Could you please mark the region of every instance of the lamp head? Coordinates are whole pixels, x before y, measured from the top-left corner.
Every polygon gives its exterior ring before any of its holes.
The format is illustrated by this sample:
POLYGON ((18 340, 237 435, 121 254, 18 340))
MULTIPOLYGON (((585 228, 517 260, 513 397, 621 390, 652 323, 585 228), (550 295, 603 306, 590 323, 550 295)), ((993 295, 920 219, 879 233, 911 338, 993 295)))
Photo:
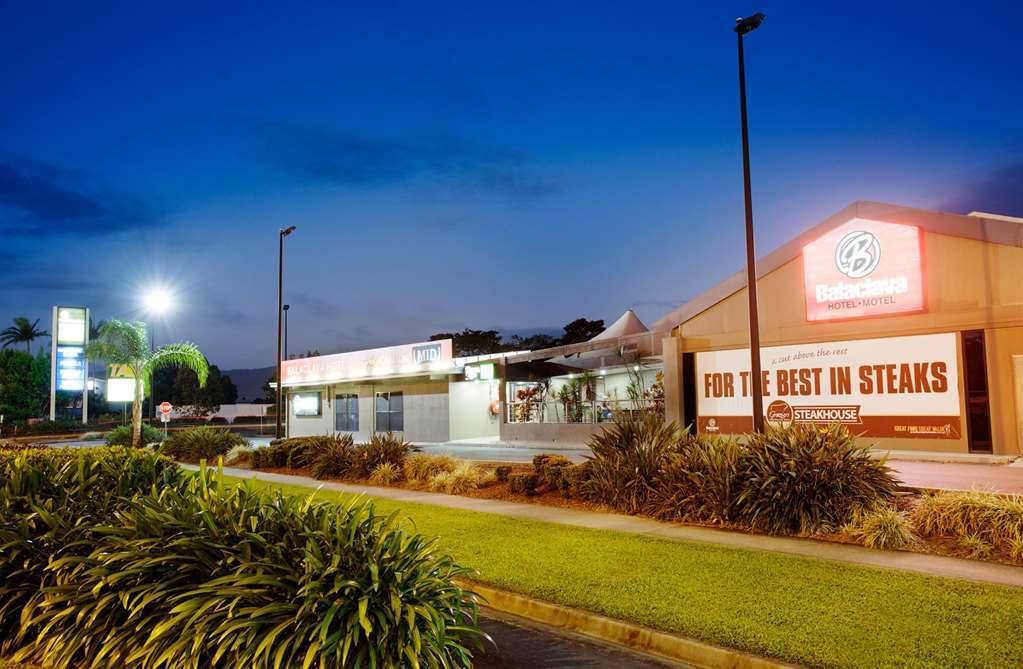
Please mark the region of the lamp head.
POLYGON ((741 36, 747 34, 760 27, 766 15, 760 12, 759 12, 745 18, 737 18, 734 30, 737 33, 741 36))
POLYGON ((152 314, 161 315, 165 314, 173 308, 173 296, 168 290, 160 286, 153 286, 146 291, 143 298, 146 311, 152 314))
POLYGON ((288 304, 284 304, 282 308, 284 311, 288 311, 290 309, 290 305, 288 304))
POLYGON ((296 230, 296 226, 292 225, 287 228, 281 229, 280 232, 281 237, 285 237, 289 235, 296 230))

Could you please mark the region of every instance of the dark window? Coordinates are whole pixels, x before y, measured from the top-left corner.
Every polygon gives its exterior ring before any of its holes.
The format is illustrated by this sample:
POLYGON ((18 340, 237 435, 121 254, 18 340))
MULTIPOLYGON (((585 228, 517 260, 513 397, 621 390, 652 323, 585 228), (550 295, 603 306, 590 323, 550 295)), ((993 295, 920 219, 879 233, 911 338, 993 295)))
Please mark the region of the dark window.
POLYGON ((340 394, 335 397, 335 431, 342 432, 357 432, 359 429, 359 416, 358 395, 354 394, 340 394))
POLYGON ((986 362, 986 351, 984 334, 982 330, 962 332, 962 344, 966 398, 966 411, 969 446, 970 452, 992 452, 992 443, 986 362))
POLYGON ((376 423, 375 430, 379 432, 400 432, 404 430, 403 402, 403 392, 378 392, 376 396, 375 403, 376 423))

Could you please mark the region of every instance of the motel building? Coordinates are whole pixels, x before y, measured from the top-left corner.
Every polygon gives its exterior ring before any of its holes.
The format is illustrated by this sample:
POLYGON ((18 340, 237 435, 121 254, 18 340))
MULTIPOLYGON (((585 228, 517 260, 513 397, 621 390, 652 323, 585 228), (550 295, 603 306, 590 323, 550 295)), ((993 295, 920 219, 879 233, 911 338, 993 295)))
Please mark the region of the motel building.
POLYGON ((543 350, 454 358, 450 339, 282 361, 282 376, 287 406, 287 433, 290 437, 351 433, 356 441, 366 441, 375 433, 393 432, 414 443, 464 442, 482 444, 504 442, 582 446, 586 439, 619 413, 653 406, 663 411, 662 361, 659 348, 664 335, 650 332, 631 310, 590 341, 543 350))
MULTIPOLYGON (((887 451, 937 452, 946 457, 1014 456, 1021 453, 1023 428, 1023 219, 980 213, 957 215, 862 201, 852 204, 758 261, 764 409, 770 423, 841 423, 870 444, 887 451)), ((745 272, 738 272, 647 328, 630 310, 591 341, 540 350, 467 358, 453 357, 451 340, 427 342, 283 362, 290 436, 348 433, 363 441, 376 432, 395 432, 412 442, 468 442, 579 447, 617 415, 653 410, 700 433, 741 434, 752 428, 745 272)))
MULTIPOLYGON (((852 204, 760 260, 757 266, 765 418, 770 422, 842 423, 881 449, 1010 456, 1021 454, 1023 427, 1023 219, 980 213, 956 215, 863 201, 852 204)), ((752 428, 745 273, 731 276, 656 323, 653 329, 671 334, 664 341, 666 416, 709 434, 743 433, 752 428)))

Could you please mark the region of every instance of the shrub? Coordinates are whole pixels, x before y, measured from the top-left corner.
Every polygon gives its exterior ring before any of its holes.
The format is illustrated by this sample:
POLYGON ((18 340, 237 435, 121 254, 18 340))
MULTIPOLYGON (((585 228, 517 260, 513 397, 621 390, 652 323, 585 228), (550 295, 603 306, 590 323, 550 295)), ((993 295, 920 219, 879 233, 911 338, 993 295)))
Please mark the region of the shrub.
POLYGON ((403 472, 406 480, 413 482, 424 482, 432 479, 441 473, 453 471, 458 464, 458 460, 451 455, 432 455, 417 453, 406 458, 403 464, 403 472))
POLYGON ((401 479, 401 469, 389 462, 385 462, 378 465, 371 473, 369 478, 370 482, 376 485, 391 485, 401 479))
POLYGON ((0 450, 7 451, 21 451, 45 449, 49 447, 45 444, 41 443, 22 442, 11 440, 6 440, 0 439, 0 450))
POLYGON ((258 469, 265 468, 281 468, 298 469, 312 466, 320 454, 339 439, 346 439, 351 442, 351 434, 341 436, 320 436, 298 437, 272 440, 268 446, 256 450, 253 454, 253 467, 258 469))
POLYGON ((248 441, 236 434, 229 431, 200 426, 177 431, 171 434, 162 444, 162 452, 170 457, 180 461, 196 463, 202 460, 214 461, 218 457, 226 455, 232 448, 248 446, 248 441))
MULTIPOLYGON (((328 504, 245 486, 221 486, 205 469, 199 475, 132 499, 119 513, 80 542, 81 553, 73 559, 49 563, 52 585, 35 593, 19 615, 9 617, 25 631, 46 629, 45 635, 22 634, 12 659, 51 666, 263 668, 282 666, 470 666, 472 657, 464 642, 477 630, 477 599, 452 581, 469 574, 422 536, 405 534, 392 520, 378 517, 367 503, 328 504)), ((65 525, 80 524, 82 519, 67 510, 57 509, 65 525)))
MULTIPOLYGON (((106 434, 106 444, 109 446, 131 446, 132 442, 132 425, 120 425, 106 434)), ((160 443, 164 440, 164 431, 145 423, 141 424, 141 443, 143 446, 160 443)))
POLYGON ((968 552, 970 558, 977 559, 984 559, 990 557, 992 550, 992 545, 976 534, 971 533, 958 538, 958 546, 968 552))
POLYGON ((499 466, 495 468, 495 477, 498 482, 507 482, 510 475, 512 471, 512 467, 508 466, 499 466))
POLYGON ((449 472, 443 472, 438 474, 429 481, 430 490, 441 491, 450 494, 460 495, 468 493, 491 484, 495 481, 495 475, 491 472, 468 462, 460 462, 456 468, 449 472))
POLYGON ((668 455, 678 451, 684 434, 675 423, 665 424, 662 418, 653 414, 634 415, 624 414, 619 416, 611 426, 604 428, 587 442, 593 452, 591 460, 592 474, 583 487, 584 496, 592 500, 606 504, 620 511, 632 514, 639 513, 646 505, 657 477, 668 455))
MULTIPOLYGON (((0 451, 0 563, 0 658, 9 653, 15 645, 21 612, 33 598, 38 597, 41 588, 57 584, 56 575, 48 567, 56 560, 73 560, 89 549, 88 541, 97 526, 111 521, 116 513, 125 509, 132 497, 157 487, 174 486, 182 479, 182 473, 176 463, 148 449, 100 448, 0 451)), ((32 639, 37 631, 31 624, 21 628, 25 638, 32 639)))
POLYGON ((401 467, 406 457, 414 450, 412 445, 391 433, 384 434, 374 434, 369 442, 358 446, 354 454, 351 475, 362 478, 367 477, 377 466, 386 462, 401 467))
POLYGON ((682 520, 721 523, 734 521, 737 516, 737 497, 743 459, 743 449, 737 441, 721 437, 701 435, 697 437, 686 436, 679 451, 668 455, 655 479, 654 489, 648 497, 644 512, 661 520, 682 520))
POLYGON ((317 442, 316 451, 312 464, 312 472, 315 478, 319 479, 336 478, 343 478, 351 472, 355 449, 353 436, 348 433, 324 439, 317 442))
POLYGON ((208 419, 208 423, 214 425, 227 425, 229 422, 227 418, 222 416, 212 416, 208 419))
POLYGON ((1023 496, 1000 495, 975 491, 943 492, 923 496, 912 512, 912 520, 919 534, 930 537, 939 536, 958 538, 971 535, 990 545, 1012 552, 1013 543, 1023 534, 1023 496))
POLYGON ((586 463, 574 464, 561 468, 558 486, 562 494, 565 498, 576 498, 581 497, 583 488, 592 474, 592 465, 587 461, 586 463))
POLYGON ((573 464, 570 459, 561 455, 541 454, 533 457, 533 464, 535 472, 552 488, 560 488, 560 485, 563 469, 573 464))
POLYGON ((254 451, 250 445, 244 444, 237 445, 231 448, 224 458, 224 464, 231 466, 247 465, 251 463, 254 451))
POLYGON ((898 490, 898 482, 885 462, 872 457, 868 448, 856 445, 854 437, 841 424, 822 429, 813 425, 795 424, 785 428, 772 428, 761 434, 751 434, 743 458, 737 503, 741 520, 752 527, 774 533, 807 533, 836 530, 849 522, 857 511, 873 508, 893 500, 898 490))
POLYGON ((523 472, 525 473, 515 473, 510 475, 509 480, 511 492, 525 495, 532 496, 537 494, 537 489, 540 483, 539 476, 534 473, 523 472))
POLYGON ((913 541, 906 515, 894 507, 888 505, 860 513, 852 522, 847 532, 850 536, 869 548, 882 549, 900 549, 913 541))

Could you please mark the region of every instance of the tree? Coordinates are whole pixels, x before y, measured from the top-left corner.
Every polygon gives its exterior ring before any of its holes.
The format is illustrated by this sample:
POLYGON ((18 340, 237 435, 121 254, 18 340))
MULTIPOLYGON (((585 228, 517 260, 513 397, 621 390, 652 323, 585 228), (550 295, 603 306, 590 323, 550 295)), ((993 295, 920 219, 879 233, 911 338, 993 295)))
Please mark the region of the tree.
POLYGON ((589 340, 604 331, 605 327, 603 319, 593 320, 588 320, 584 318, 578 318, 563 327, 565 333, 561 338, 558 343, 562 345, 585 342, 589 340))
POLYGON ((217 366, 210 364, 207 380, 204 386, 199 385, 196 373, 188 367, 179 367, 177 373, 173 389, 172 400, 176 405, 189 406, 194 415, 203 416, 218 412, 223 403, 233 403, 237 396, 237 390, 228 377, 224 377, 217 366), (225 386, 225 379, 229 385, 234 397, 229 402, 224 398, 228 390, 225 386))
POLYGON ((208 365, 204 356, 194 344, 181 342, 164 345, 150 352, 150 339, 144 323, 110 320, 103 324, 97 339, 89 344, 86 354, 89 359, 102 359, 108 363, 126 365, 137 380, 132 412, 132 444, 135 448, 141 445, 142 406, 144 395, 150 390, 154 371, 167 366, 184 366, 194 371, 200 386, 204 386, 208 375, 208 365))
POLYGON ((26 352, 31 353, 31 342, 40 337, 44 337, 50 335, 46 331, 38 329, 39 319, 31 322, 25 317, 16 317, 13 321, 14 325, 7 328, 0 332, 0 341, 5 349, 10 344, 20 343, 24 342, 26 346, 26 352))
POLYGON ((509 342, 511 349, 520 351, 527 350, 531 351, 549 348, 558 345, 559 339, 546 334, 539 333, 526 337, 522 337, 518 335, 513 335, 509 342))
POLYGON ((5 422, 40 417, 46 413, 49 394, 49 358, 42 351, 35 357, 19 350, 0 350, 0 414, 5 415, 5 422))
POLYGON ((474 330, 466 328, 461 333, 438 333, 431 336, 430 341, 453 339, 453 355, 458 356, 482 355, 504 351, 508 348, 502 341, 499 332, 495 330, 474 330))

